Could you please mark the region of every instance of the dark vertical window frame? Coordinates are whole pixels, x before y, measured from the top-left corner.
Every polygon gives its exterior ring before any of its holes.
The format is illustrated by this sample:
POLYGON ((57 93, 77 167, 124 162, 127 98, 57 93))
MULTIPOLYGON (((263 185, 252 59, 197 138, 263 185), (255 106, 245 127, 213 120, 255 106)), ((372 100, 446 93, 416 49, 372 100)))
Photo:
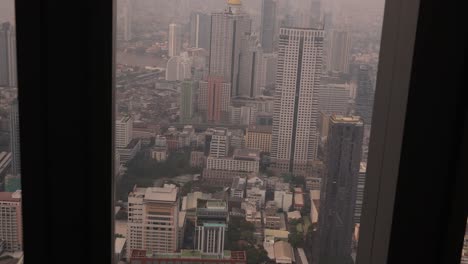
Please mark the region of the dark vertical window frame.
POLYGON ((404 1, 386 1, 377 84, 374 107, 373 125, 370 144, 368 168, 357 263, 459 263, 466 218, 468 197, 466 193, 467 179, 467 125, 466 91, 462 79, 466 58, 466 28, 460 27, 462 21, 461 6, 455 1, 441 3, 437 1, 404 1))
POLYGON ((113 93, 114 61, 113 57, 114 21, 115 0, 100 0, 60 1, 46 0, 40 1, 16 0, 16 10, 19 96, 23 196, 24 236, 24 251, 26 263, 111 263, 113 255, 113 148, 113 93))

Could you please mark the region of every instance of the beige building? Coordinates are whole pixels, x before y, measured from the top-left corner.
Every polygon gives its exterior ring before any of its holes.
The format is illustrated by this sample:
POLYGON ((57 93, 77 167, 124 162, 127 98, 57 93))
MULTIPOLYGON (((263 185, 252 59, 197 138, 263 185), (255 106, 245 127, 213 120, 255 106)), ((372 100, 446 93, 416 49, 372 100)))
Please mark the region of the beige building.
POLYGON ((173 185, 166 185, 162 187, 139 188, 135 187, 129 195, 128 200, 129 206, 127 236, 128 241, 127 246, 129 254, 135 249, 146 250, 150 250, 156 253, 172 253, 178 251, 179 239, 179 234, 178 230, 179 224, 179 205, 178 188, 173 185))
POLYGON ((263 152, 268 152, 268 154, 271 150, 271 145, 272 127, 270 126, 250 126, 246 131, 245 141, 246 143, 246 147, 249 148, 253 149, 257 149, 263 152))
POLYGON ((19 190, 15 192, 0 192, 0 240, 3 240, 5 243, 5 250, 10 252, 15 251, 21 251, 23 247, 22 235, 23 235, 22 221, 21 198, 21 191, 19 190))

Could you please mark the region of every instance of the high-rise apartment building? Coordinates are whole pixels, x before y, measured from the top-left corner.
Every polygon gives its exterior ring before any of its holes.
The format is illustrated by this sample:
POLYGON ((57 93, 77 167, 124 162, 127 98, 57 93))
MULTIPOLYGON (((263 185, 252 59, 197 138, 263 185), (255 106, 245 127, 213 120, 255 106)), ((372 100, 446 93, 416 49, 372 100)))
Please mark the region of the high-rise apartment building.
POLYGON ((335 114, 344 115, 348 114, 350 106, 350 92, 351 88, 349 84, 342 84, 328 83, 322 85, 319 90, 318 97, 318 107, 321 112, 328 114, 335 114))
POLYGON ((231 95, 236 97, 239 93, 239 82, 240 78, 239 73, 240 69, 240 65, 239 61, 240 57, 242 39, 251 32, 251 25, 252 21, 246 13, 242 10, 241 0, 228 0, 228 7, 222 12, 212 13, 211 18, 211 33, 210 50, 209 73, 211 75, 216 75, 222 77, 223 81, 231 84, 231 95))
POLYGON ((320 85, 322 62, 323 40, 324 34, 323 30, 291 28, 281 28, 279 37, 278 66, 273 119, 272 142, 272 164, 277 170, 299 173, 305 170, 312 161, 317 158, 318 138, 317 124, 319 116, 318 107, 318 92, 320 85))
POLYGON ((132 16, 133 8, 132 10, 131 0, 124 0, 123 3, 122 17, 123 21, 123 40, 128 41, 129 41, 133 38, 132 31, 132 16))
POLYGON ((179 56, 180 53, 182 48, 182 29, 180 25, 172 23, 169 26, 168 49, 168 56, 171 57, 175 56, 179 56))
POLYGON ((180 113, 180 118, 181 122, 190 122, 192 118, 194 105, 193 107, 194 99, 194 83, 190 81, 186 81, 182 84, 181 91, 180 113))
POLYGON ((18 101, 19 100, 15 99, 12 104, 10 114, 10 145, 12 156, 11 171, 13 175, 21 175, 20 147, 20 139, 19 118, 18 101))
POLYGON ((274 51, 275 34, 276 34, 275 30, 276 26, 276 0, 262 0, 261 21, 261 44, 264 52, 269 53, 274 51))
POLYGON ((23 247, 23 233, 22 220, 21 197, 21 191, 19 190, 14 192, 0 192, 0 242, 2 239, 5 243, 4 247, 6 251, 21 251, 23 247))
POLYGON ((5 22, 0 25, 0 86, 13 87, 17 86, 16 63, 16 35, 13 26, 9 22, 5 22))
POLYGON ((239 80, 238 97, 254 98, 260 95, 260 87, 263 52, 260 46, 259 40, 256 35, 250 35, 244 37, 241 42, 241 50, 239 62, 240 67, 239 72, 239 80))
POLYGON ((322 193, 319 217, 320 257, 320 263, 325 263, 331 259, 338 260, 338 263, 346 263, 351 257, 352 237, 355 224, 354 217, 354 213, 361 157, 364 124, 360 117, 355 116, 347 117, 333 114, 330 118, 328 139, 325 162, 326 168, 324 190, 322 193))
POLYGON ((209 149, 210 150, 209 155, 213 157, 219 158, 220 157, 225 157, 229 155, 230 144, 231 134, 227 129, 223 128, 216 128, 211 136, 211 139, 209 149))
POLYGON ((366 179, 366 175, 367 163, 365 162, 361 162, 360 165, 358 177, 357 181, 356 196, 356 200, 354 214, 354 219, 355 223, 360 224, 360 220, 362 211, 364 196, 365 183, 366 179))
POLYGON ((210 15, 197 12, 193 12, 190 16, 190 41, 191 47, 202 48, 209 52, 210 46, 210 37, 211 23, 211 19, 210 15))
POLYGON ((133 250, 149 250, 155 253, 172 253, 178 251, 178 239, 179 235, 178 230, 179 199, 178 192, 178 187, 171 185, 166 185, 163 187, 157 187, 141 188, 135 187, 128 197, 129 211, 128 216, 127 239, 127 251, 130 255, 133 250))
POLYGON ((372 115, 374 98, 374 94, 375 90, 371 79, 372 71, 370 65, 361 64, 359 68, 357 75, 357 87, 355 103, 355 114, 361 117, 366 125, 370 125, 372 120, 372 115))
POLYGON ((209 76, 207 81, 199 81, 198 111, 205 117, 206 121, 211 122, 219 123, 220 122, 226 122, 229 118, 230 95, 231 87, 230 83, 223 82, 223 78, 219 77, 209 76))
POLYGON ((191 70, 192 64, 188 56, 173 56, 168 60, 166 68, 166 80, 169 81, 181 81, 192 78, 191 77, 191 70))
POLYGON ((246 131, 245 140, 247 149, 248 148, 261 150, 259 151, 270 153, 271 149, 271 142, 272 130, 271 126, 264 126, 256 125, 258 126, 253 125, 255 126, 250 126, 246 131))
POLYGON ((328 44, 327 57, 327 67, 328 71, 331 71, 345 73, 349 73, 350 53, 351 44, 351 40, 350 35, 348 31, 339 29, 331 30, 331 34, 329 37, 328 44))
POLYGON ((228 216, 228 210, 226 201, 220 200, 206 200, 198 199, 196 213, 196 223, 195 248, 203 253, 213 255, 222 256, 224 252, 225 234, 227 228, 228 216))
POLYGON ((277 64, 277 58, 278 58, 276 53, 263 53, 262 63, 260 71, 260 87, 269 88, 273 88, 275 85, 276 80, 277 64))
POLYGON ((321 27, 320 25, 321 21, 321 17, 322 9, 321 0, 311 0, 310 11, 310 26, 313 27, 321 27))
POLYGON ((115 127, 116 132, 115 135, 115 147, 118 148, 125 148, 129 144, 132 139, 133 135, 133 118, 129 116, 125 116, 120 119, 121 120, 116 120, 115 127))

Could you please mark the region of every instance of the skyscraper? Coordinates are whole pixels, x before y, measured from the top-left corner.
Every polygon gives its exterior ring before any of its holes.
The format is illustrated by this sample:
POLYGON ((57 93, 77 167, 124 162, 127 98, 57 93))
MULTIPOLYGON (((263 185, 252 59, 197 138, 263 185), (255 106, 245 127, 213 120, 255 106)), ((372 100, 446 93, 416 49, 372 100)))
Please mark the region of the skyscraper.
POLYGON ((228 0, 228 6, 224 12, 212 13, 211 18, 211 32, 210 51, 209 74, 219 76, 223 78, 224 82, 231 84, 231 95, 236 97, 239 93, 239 71, 240 65, 239 61, 240 57, 242 39, 251 32, 251 20, 247 14, 242 9, 241 0, 228 0))
POLYGON ((132 11, 133 13, 131 2, 130 0, 124 0, 123 3, 123 12, 122 16, 123 22, 123 39, 126 41, 130 41, 132 38, 132 11))
POLYGON ((261 21, 261 44, 264 52, 269 53, 273 52, 274 48, 274 43, 276 20, 276 0, 262 0, 261 21))
POLYGON ((191 13, 190 20, 190 41, 191 47, 202 48, 209 52, 210 46, 210 37, 211 21, 211 17, 207 14, 197 12, 193 12, 195 13, 191 13))
POLYGON ((366 125, 370 125, 372 120, 372 116, 374 97, 374 87, 371 78, 371 66, 363 64, 359 66, 359 69, 357 75, 357 89, 355 103, 355 114, 361 116, 361 117, 366 125))
POLYGON ((150 250, 155 253, 172 253, 178 251, 178 224, 179 204, 178 187, 171 185, 166 185, 162 187, 139 188, 135 187, 128 197, 129 207, 127 235, 127 245, 129 254, 135 249, 150 250))
POLYGON ((327 54, 327 67, 328 71, 333 71, 345 73, 349 73, 349 66, 350 54, 351 42, 350 37, 348 31, 344 30, 332 30, 331 33, 327 54))
POLYGON ((22 220, 21 197, 21 191, 20 190, 13 192, 0 192, 0 240, 5 242, 4 246, 5 250, 10 252, 17 251, 21 251, 23 247, 23 239, 22 241, 23 233, 22 220))
POLYGON ((354 213, 356 197, 356 192, 360 167, 364 123, 358 116, 346 117, 339 115, 331 115, 329 122, 329 130, 325 162, 326 166, 325 181, 324 185, 325 189, 322 193, 319 218, 320 258, 320 263, 327 263, 327 260, 334 259, 338 263, 346 263, 351 257, 351 252, 352 238, 354 227, 354 213))
POLYGON ((115 129, 116 130, 115 137, 115 147, 118 148, 125 148, 129 144, 133 137, 133 118, 129 116, 125 116, 118 120, 116 120, 115 129))
POLYGON ((360 221, 362 210, 363 202, 366 177, 367 162, 361 162, 358 176, 356 194, 356 200, 354 218, 355 223, 360 223, 360 221))
POLYGON ((298 173, 305 170, 312 161, 316 159, 318 143, 318 133, 317 124, 319 116, 318 107, 318 90, 320 86, 320 82, 322 63, 323 39, 323 30, 291 28, 281 28, 279 38, 278 65, 273 118, 272 145, 272 164, 277 170, 298 173))
POLYGON ((168 51, 168 56, 171 57, 175 56, 179 56, 182 48, 182 37, 181 26, 177 24, 170 24, 169 26, 169 30, 168 51))
POLYGON ((193 112, 194 89, 193 82, 189 81, 186 81, 182 84, 181 91, 180 113, 180 120, 183 122, 190 122, 192 118, 193 112))
POLYGON ((311 0, 310 11, 310 23, 311 27, 320 27, 321 19, 321 8, 322 10, 321 4, 321 0, 311 0))
POLYGON ((241 42, 241 50, 239 62, 240 67, 239 74, 240 75, 239 82, 239 87, 237 96, 242 97, 250 98, 254 98, 260 95, 260 87, 263 53, 258 39, 256 35, 245 36, 241 42))
POLYGON ((209 76, 207 81, 200 81, 199 84, 198 110, 205 116, 206 121, 211 122, 223 122, 228 120, 229 116, 228 114, 230 102, 230 98, 231 84, 223 81, 223 78, 219 77, 209 76))
POLYGON ((196 227, 195 248, 206 254, 217 255, 223 256, 224 252, 225 233, 227 226, 228 211, 226 202, 222 200, 204 200, 198 199, 196 214, 196 227))
POLYGON ((20 140, 19 117, 18 102, 16 98, 12 104, 10 114, 10 145, 12 156, 12 163, 11 170, 13 175, 21 175, 20 147, 20 140))
POLYGON ((9 22, 5 22, 0 25, 0 86, 13 87, 17 86, 16 63, 16 37, 13 26, 9 22))

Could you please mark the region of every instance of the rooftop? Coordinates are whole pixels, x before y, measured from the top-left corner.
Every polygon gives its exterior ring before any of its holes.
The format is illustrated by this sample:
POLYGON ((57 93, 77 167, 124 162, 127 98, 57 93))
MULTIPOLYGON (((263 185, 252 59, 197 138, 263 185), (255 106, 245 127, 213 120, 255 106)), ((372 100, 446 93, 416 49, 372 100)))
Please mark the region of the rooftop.
POLYGON ((264 125, 251 125, 253 126, 249 126, 248 130, 249 132, 266 133, 271 133, 272 131, 272 126, 264 125))
POLYGON ((204 254, 197 250, 186 250, 182 249, 179 253, 153 253, 148 250, 133 250, 131 254, 131 258, 144 258, 167 259, 224 259, 230 259, 235 260, 246 261, 246 256, 245 251, 233 251, 225 250, 223 256, 204 254))
POLYGON ((333 122, 351 123, 360 124, 364 124, 359 116, 349 116, 337 115, 333 115, 330 117, 333 122))
POLYGON ((260 159, 260 150, 244 148, 240 149, 236 149, 234 152, 233 158, 235 159, 239 159, 258 160, 260 159))
POLYGON ((146 188, 144 199, 148 201, 159 201, 170 202, 174 202, 177 200, 177 196, 178 188, 176 187, 163 187, 165 188, 157 187, 148 187, 150 188, 146 188))
POLYGON ((19 190, 15 192, 0 192, 0 201, 16 202, 20 202, 21 200, 21 191, 19 190))

